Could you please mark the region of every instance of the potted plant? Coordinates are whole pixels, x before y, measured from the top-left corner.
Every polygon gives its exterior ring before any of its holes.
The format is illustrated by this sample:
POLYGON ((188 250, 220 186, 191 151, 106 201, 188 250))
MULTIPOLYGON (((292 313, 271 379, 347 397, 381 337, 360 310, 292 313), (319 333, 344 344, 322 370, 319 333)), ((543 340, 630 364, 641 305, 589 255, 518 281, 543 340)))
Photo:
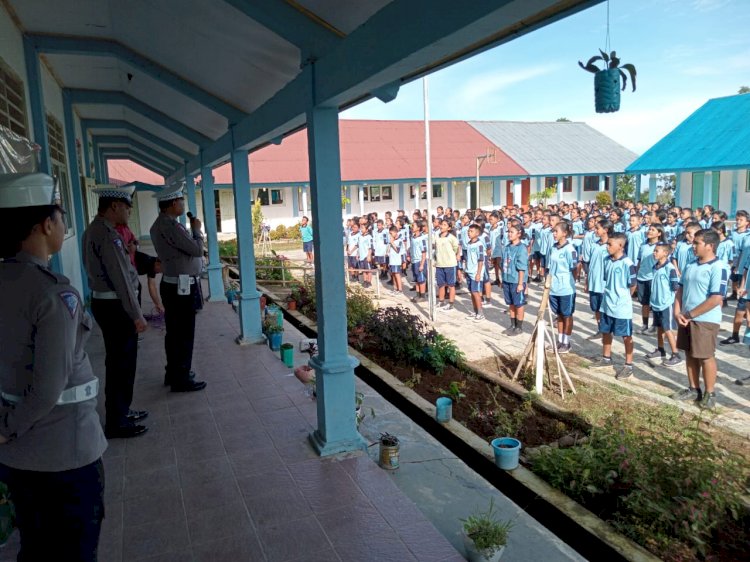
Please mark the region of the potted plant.
POLYGON ((225 285, 225 295, 229 304, 233 303, 239 293, 240 289, 239 283, 233 280, 229 280, 225 285))
POLYGON ((632 64, 622 64, 615 51, 608 54, 600 49, 600 55, 592 56, 585 65, 579 60, 579 66, 584 69, 595 74, 595 108, 597 113, 607 113, 619 111, 620 105, 620 90, 625 90, 627 83, 627 76, 623 70, 627 70, 631 80, 633 93, 636 88, 636 67, 632 64), (594 63, 601 60, 604 64, 602 69, 594 63), (620 79, 622 79, 622 88, 621 84, 620 79))
POLYGON ((281 345, 284 328, 278 324, 275 316, 270 316, 265 319, 263 325, 265 335, 266 334, 269 346, 274 351, 279 351, 281 345))
POLYGON ((512 521, 499 521, 495 515, 494 500, 491 498, 488 511, 478 511, 467 518, 460 520, 463 522, 464 540, 469 562, 496 562, 500 560, 507 543, 508 535, 513 525, 512 521))
POLYGON ((381 434, 379 440, 379 465, 386 470, 394 470, 399 468, 399 440, 397 437, 386 432, 381 434))

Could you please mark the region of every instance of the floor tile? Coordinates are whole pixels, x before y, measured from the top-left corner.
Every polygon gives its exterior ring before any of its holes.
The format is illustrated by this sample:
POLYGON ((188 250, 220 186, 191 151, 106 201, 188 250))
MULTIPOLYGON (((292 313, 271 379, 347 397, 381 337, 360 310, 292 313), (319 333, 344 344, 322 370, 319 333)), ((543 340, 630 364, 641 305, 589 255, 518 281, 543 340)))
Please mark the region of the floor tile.
POLYGON ((143 497, 128 499, 123 502, 123 523, 124 527, 134 526, 149 523, 156 523, 166 517, 176 517, 183 514, 183 508, 182 493, 180 489, 176 488, 156 491, 150 494, 146 502, 143 497))
POLYGON ((188 535, 186 521, 184 517, 170 519, 166 517, 158 525, 148 524, 128 527, 124 529, 123 544, 123 559, 128 561, 146 557, 160 555, 178 551, 188 545, 188 535))
POLYGON ((138 497, 147 497, 161 490, 173 488, 179 488, 180 484, 177 466, 175 465, 152 470, 146 470, 124 475, 123 490, 122 496, 126 499, 138 497))
POLYGON ((259 526, 258 534, 269 562, 284 562, 303 556, 307 553, 322 550, 329 547, 330 545, 315 517, 310 516, 301 519, 291 520, 285 520, 271 525, 259 526), (290 537, 295 537, 291 541, 290 537))
POLYGON ((232 466, 226 455, 221 455, 201 461, 190 463, 181 463, 178 467, 181 485, 188 487, 197 487, 210 482, 219 480, 224 481, 233 478, 232 466))
POLYGON ((291 400, 284 394, 277 396, 255 400, 251 398, 251 403, 256 413, 263 415, 262 414, 293 406, 291 400))
MULTIPOLYGON (((255 531, 251 531, 227 537, 199 544, 193 544, 193 550, 194 558, 195 562, 263 562, 265 557, 255 531)), ((335 559, 329 559, 330 562, 335 559)))
POLYGON ((243 501, 237 499, 234 503, 230 503, 215 507, 204 509, 187 511, 188 529, 191 543, 204 543, 236 535, 247 535, 255 531, 243 501))
POLYGON ((284 461, 274 447, 272 446, 261 449, 257 449, 252 452, 229 453, 228 458, 235 475, 238 479, 259 472, 279 470, 284 469, 284 461))
POLYGON ((197 484, 183 484, 182 491, 185 508, 188 513, 199 510, 217 507, 241 500, 242 496, 239 488, 233 476, 222 480, 214 480, 197 484))

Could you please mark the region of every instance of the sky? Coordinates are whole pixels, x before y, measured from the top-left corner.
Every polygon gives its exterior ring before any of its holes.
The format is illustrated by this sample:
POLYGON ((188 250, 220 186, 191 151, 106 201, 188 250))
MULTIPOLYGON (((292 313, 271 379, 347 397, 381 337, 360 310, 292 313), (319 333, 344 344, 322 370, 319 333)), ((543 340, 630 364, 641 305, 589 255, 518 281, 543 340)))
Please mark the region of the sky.
MULTIPOLYGON (((607 6, 605 2, 430 75, 429 80, 430 119, 549 121, 562 117, 587 123, 639 155, 643 153, 709 99, 736 94, 741 85, 750 86, 750 0, 610 0, 610 50, 615 50, 623 63, 633 63, 637 70, 637 90, 632 93, 629 79, 627 90, 622 92, 620 112, 598 115, 594 110, 594 75, 581 69, 577 61, 585 62, 605 47, 607 6)), ((403 85, 396 100, 386 104, 375 98, 341 113, 343 119, 423 119, 422 80, 403 85)))

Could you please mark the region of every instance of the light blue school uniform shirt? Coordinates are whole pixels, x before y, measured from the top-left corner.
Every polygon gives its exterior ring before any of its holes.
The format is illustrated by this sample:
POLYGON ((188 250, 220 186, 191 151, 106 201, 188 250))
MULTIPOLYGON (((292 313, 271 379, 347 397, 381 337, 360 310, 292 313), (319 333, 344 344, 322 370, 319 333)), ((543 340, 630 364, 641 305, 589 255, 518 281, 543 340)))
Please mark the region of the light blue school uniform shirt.
POLYGON ((679 234, 678 230, 679 228, 677 224, 672 225, 666 224, 664 228, 667 239, 667 241, 671 243, 676 239, 679 234))
POLYGON ((312 227, 308 224, 308 225, 299 227, 301 235, 301 240, 304 244, 304 242, 309 242, 313 241, 313 231, 312 227))
POLYGON ((695 257, 692 245, 683 240, 683 241, 678 242, 673 253, 673 259, 677 262, 677 266, 680 272, 684 274, 685 269, 687 265, 695 261, 695 257))
POLYGON ((654 249, 657 244, 644 243, 641 247, 639 253, 639 264, 637 276, 637 281, 650 281, 653 277, 653 269, 656 263, 656 260, 654 256, 654 249))
MULTIPOLYGON (((682 289, 682 311, 688 312, 704 302, 711 296, 717 296, 725 297, 728 279, 728 273, 724 265, 717 257, 708 262, 702 263, 695 261, 687 265, 680 281, 682 289)), ((721 323, 722 318, 721 303, 705 313, 693 318, 694 321, 703 322, 721 323)))
POLYGON ((585 233, 581 247, 581 260, 584 262, 590 262, 592 250, 594 246, 598 242, 598 237, 594 230, 590 230, 585 233))
POLYGON ((553 240, 551 236, 552 232, 551 228, 547 227, 544 227, 539 230, 538 234, 539 242, 539 252, 546 257, 552 244, 553 244, 553 240))
POLYGON ((539 222, 532 222, 527 231, 532 241, 532 251, 536 252, 540 252, 540 238, 539 234, 543 225, 539 222))
POLYGON ((413 264, 417 264, 421 261, 423 252, 427 253, 427 236, 422 234, 411 238, 411 242, 409 252, 410 257, 413 264))
POLYGON ((735 247, 734 258, 734 263, 735 267, 739 267, 740 263, 741 255, 745 246, 749 239, 747 235, 750 235, 750 228, 746 228, 746 230, 742 232, 739 232, 733 229, 728 237, 733 241, 735 247))
MULTIPOLYGON (((579 236, 584 235, 584 226, 582 221, 578 220, 572 223, 573 236, 579 236)), ((583 240, 582 238, 572 238, 571 242, 576 248, 580 254, 580 250, 583 240)))
POLYGON ((490 238, 491 252, 491 258, 498 258, 502 256, 503 247, 502 244, 504 239, 503 234, 503 230, 502 226, 498 223, 494 228, 490 229, 489 234, 490 238))
POLYGON ((387 231, 384 227, 382 230, 375 230, 372 235, 372 241, 373 251, 375 256, 382 257, 386 255, 388 244, 390 238, 387 231))
POLYGON ((551 247, 547 255, 547 270, 552 279, 551 284, 550 295, 557 296, 565 296, 575 294, 575 285, 574 272, 576 268, 578 259, 577 252, 572 244, 566 241, 561 247, 555 244, 551 247))
POLYGON ((639 261, 640 249, 646 239, 644 230, 640 227, 634 231, 630 229, 626 231, 627 240, 626 251, 627 256, 633 263, 637 265, 639 261))
POLYGON ((589 265, 588 281, 587 281, 589 292, 604 293, 604 260, 609 257, 606 244, 598 240, 592 247, 589 265))
POLYGON ((366 259, 370 250, 372 247, 372 236, 368 234, 360 236, 358 246, 358 260, 362 261, 366 259))
POLYGON ((676 291, 679 284, 679 277, 674 266, 667 260, 664 265, 656 264, 654 268, 654 276, 651 282, 650 305, 653 311, 662 311, 673 306, 676 291))
POLYGON ((347 240, 347 255, 356 256, 357 248, 361 236, 361 232, 355 233, 350 233, 347 240))
POLYGON ((731 269, 734 260, 735 244, 731 239, 727 238, 725 240, 721 241, 718 245, 716 252, 716 257, 720 260, 725 263, 728 269, 731 269))
POLYGON ((478 264, 484 262, 485 252, 485 247, 483 243, 479 238, 474 242, 469 242, 467 249, 467 256, 465 268, 465 272, 473 278, 476 274, 478 270, 478 264))
POLYGON ((510 244, 505 247, 502 263, 502 279, 504 283, 517 284, 519 280, 519 271, 528 271, 528 253, 526 248, 520 243, 515 245, 510 244))
POLYGON ((625 231, 625 225, 620 221, 617 222, 613 224, 613 232, 618 233, 626 232, 625 231))
POLYGON ((605 259, 603 277, 604 287, 601 312, 612 318, 629 320, 633 319, 633 306, 631 290, 636 283, 636 270, 634 262, 624 255, 615 261, 610 255, 605 259))
POLYGON ((404 255, 403 242, 399 237, 394 241, 389 241, 388 252, 389 266, 399 266, 403 263, 402 256, 404 255))
POLYGON ((468 248, 469 240, 468 234, 469 224, 461 226, 461 227, 457 236, 461 247, 464 252, 468 248))

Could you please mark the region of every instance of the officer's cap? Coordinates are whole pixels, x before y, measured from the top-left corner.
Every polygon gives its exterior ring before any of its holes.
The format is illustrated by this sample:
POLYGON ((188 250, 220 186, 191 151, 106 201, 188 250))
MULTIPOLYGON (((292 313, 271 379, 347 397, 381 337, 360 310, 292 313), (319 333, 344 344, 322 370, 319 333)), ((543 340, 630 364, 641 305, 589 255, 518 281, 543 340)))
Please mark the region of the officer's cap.
POLYGON ((121 200, 132 206, 132 196, 135 190, 135 186, 118 186, 111 184, 102 184, 91 190, 101 198, 109 198, 121 200))
POLYGON ((183 186, 180 182, 171 186, 167 187, 160 191, 155 193, 154 196, 159 201, 170 201, 174 199, 183 198, 183 186))
POLYGON ((13 174, 0 174, 0 208, 15 208, 50 205, 55 204, 55 182, 49 175, 41 173, 15 173, 13 174))

